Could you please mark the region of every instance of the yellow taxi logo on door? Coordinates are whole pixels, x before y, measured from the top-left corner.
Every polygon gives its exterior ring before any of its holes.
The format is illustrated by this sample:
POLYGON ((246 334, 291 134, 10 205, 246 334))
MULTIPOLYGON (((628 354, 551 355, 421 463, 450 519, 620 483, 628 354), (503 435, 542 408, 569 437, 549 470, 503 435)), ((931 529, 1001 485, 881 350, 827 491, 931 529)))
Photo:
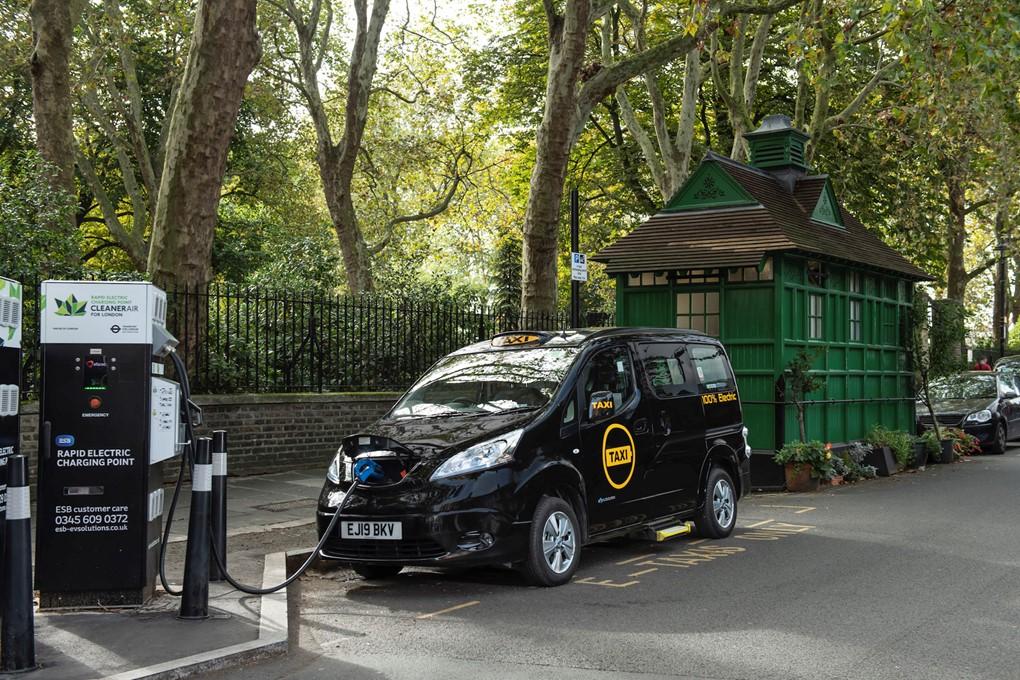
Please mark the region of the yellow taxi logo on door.
POLYGON ((635 445, 630 432, 623 424, 615 423, 608 426, 604 432, 602 448, 603 469, 607 480, 614 489, 622 489, 627 486, 633 475, 635 467, 635 445))

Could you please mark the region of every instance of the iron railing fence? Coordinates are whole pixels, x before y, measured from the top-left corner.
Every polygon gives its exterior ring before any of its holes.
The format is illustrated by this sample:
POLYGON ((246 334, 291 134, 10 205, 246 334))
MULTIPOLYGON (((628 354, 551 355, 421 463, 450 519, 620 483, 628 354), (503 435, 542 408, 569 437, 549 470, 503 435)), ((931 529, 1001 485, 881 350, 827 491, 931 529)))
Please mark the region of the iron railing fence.
MULTIPOLYGON (((355 296, 250 287, 227 284, 212 284, 205 286, 168 289, 167 327, 179 340, 178 352, 188 367, 193 393, 373 391, 404 390, 439 358, 455 349, 502 332, 521 329, 561 330, 570 326, 567 312, 546 315, 507 315, 485 305, 459 303, 447 300, 397 299, 374 295, 355 296)), ((25 286, 24 343, 25 350, 24 397, 34 397, 38 380, 38 283, 25 286)), ((590 313, 584 321, 590 326, 612 325, 612 315, 590 313)))

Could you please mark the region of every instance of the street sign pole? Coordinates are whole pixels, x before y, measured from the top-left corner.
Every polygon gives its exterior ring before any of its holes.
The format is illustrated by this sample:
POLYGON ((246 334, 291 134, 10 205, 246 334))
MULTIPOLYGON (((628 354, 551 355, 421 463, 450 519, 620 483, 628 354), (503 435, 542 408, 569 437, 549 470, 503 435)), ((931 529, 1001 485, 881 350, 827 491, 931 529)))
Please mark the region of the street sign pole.
POLYGON ((573 261, 575 257, 574 253, 579 252, 579 194, 576 185, 570 192, 570 218, 571 240, 572 266, 570 319, 571 328, 580 328, 580 282, 573 274, 573 261))

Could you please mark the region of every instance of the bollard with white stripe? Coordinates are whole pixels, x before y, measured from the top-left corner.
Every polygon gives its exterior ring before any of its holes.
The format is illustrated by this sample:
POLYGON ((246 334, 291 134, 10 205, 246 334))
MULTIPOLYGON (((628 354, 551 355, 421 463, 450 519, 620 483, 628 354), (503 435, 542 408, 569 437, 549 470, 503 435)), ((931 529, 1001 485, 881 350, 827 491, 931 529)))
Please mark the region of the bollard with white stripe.
POLYGON ((191 503, 181 606, 177 617, 183 619, 200 620, 208 618, 210 539, 209 525, 211 506, 212 467, 211 460, 211 439, 207 437, 198 438, 192 477, 191 503))
MULTIPOLYGON (((225 569, 227 566, 227 459, 226 430, 214 430, 212 444, 212 519, 211 525, 213 543, 225 569)), ((224 577, 215 559, 210 559, 210 581, 223 581, 224 577)))
POLYGON ((3 598, 2 624, 0 624, 0 670, 5 672, 29 670, 36 666, 35 656, 30 499, 27 458, 22 454, 8 458, 8 472, 6 538, 3 550, 3 564, 5 568, 5 577, 2 584, 3 598))

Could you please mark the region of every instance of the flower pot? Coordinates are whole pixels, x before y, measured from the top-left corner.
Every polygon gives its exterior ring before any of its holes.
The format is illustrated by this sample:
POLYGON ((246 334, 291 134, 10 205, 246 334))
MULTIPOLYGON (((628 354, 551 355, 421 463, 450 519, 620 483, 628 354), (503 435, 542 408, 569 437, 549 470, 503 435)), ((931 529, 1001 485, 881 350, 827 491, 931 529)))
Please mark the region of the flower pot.
POLYGON ((795 492, 813 491, 817 490, 819 484, 819 480, 811 476, 812 469, 811 465, 803 464, 788 463, 785 467, 786 486, 788 491, 795 492))
POLYGON ((898 469, 896 461, 889 447, 882 446, 880 447, 872 447, 865 459, 863 464, 874 466, 879 476, 889 476, 896 473, 898 469))
POLYGON ((924 442, 920 441, 913 442, 913 456, 908 466, 915 468, 921 468, 926 465, 928 456, 927 448, 924 442))
POLYGON ((944 439, 940 441, 941 449, 941 454, 939 462, 945 464, 953 463, 955 459, 954 449, 955 441, 952 439, 944 439))

